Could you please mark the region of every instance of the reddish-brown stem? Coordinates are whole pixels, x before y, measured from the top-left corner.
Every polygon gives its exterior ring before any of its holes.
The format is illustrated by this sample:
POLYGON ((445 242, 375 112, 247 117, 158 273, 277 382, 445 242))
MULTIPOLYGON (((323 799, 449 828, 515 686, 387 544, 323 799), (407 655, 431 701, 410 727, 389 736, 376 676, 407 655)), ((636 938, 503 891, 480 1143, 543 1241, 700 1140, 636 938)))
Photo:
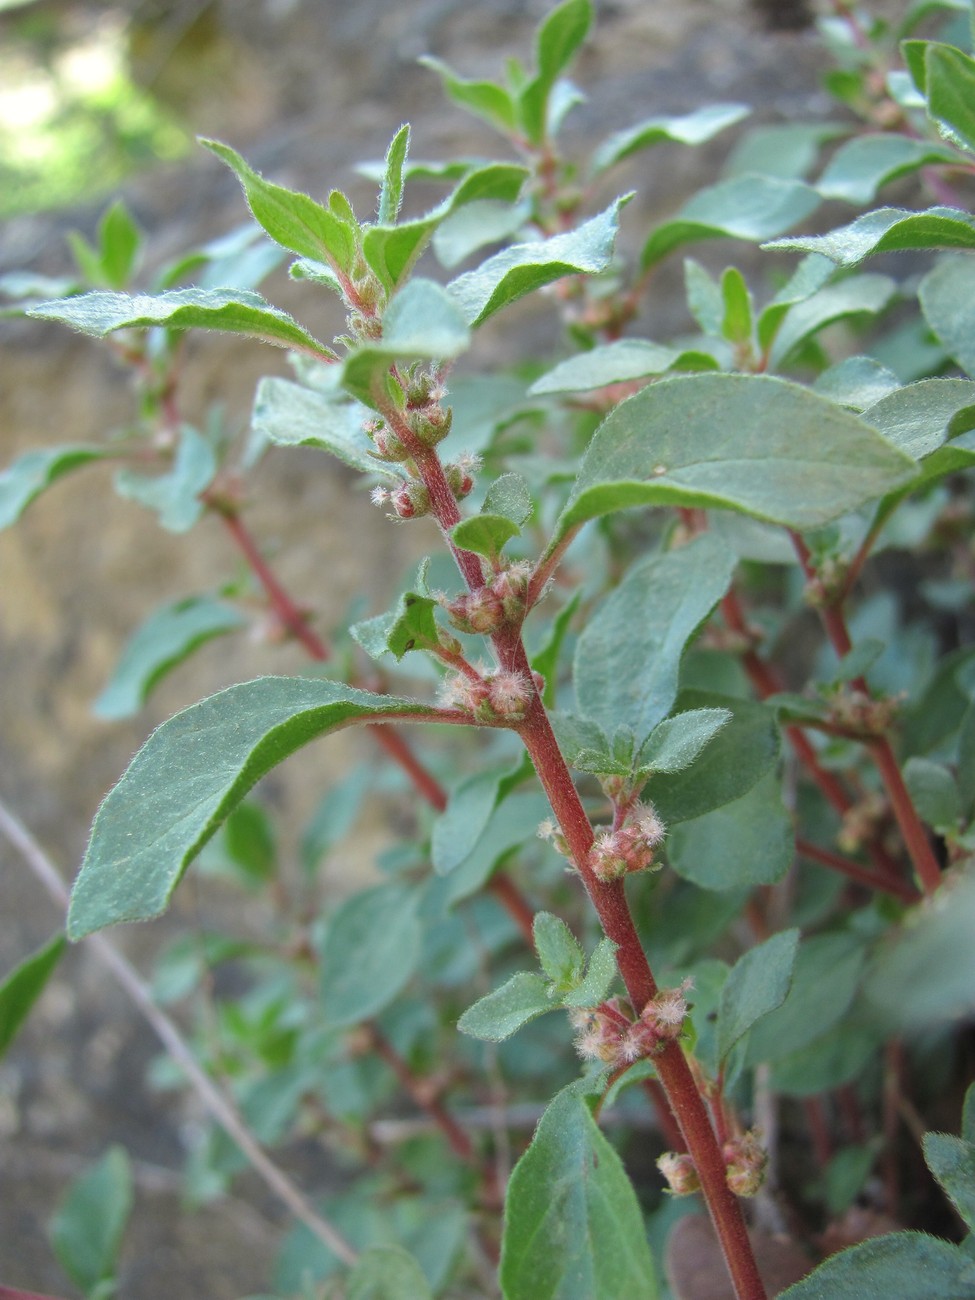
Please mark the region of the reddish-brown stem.
MULTIPOLYGON (((941 882, 941 871, 926 832, 904 782, 892 746, 885 735, 866 740, 865 744, 877 768, 891 804, 909 856, 925 893, 933 893, 941 882)), ((829 603, 820 609, 825 630, 836 655, 841 659, 851 652, 852 645, 840 604, 829 603)), ((790 537, 808 581, 816 577, 809 550, 801 536, 793 532, 790 537)), ((866 692, 868 688, 865 680, 860 676, 851 683, 856 689, 866 692)))
POLYGON ((444 1134, 455 1154, 466 1163, 477 1165, 477 1156, 470 1138, 444 1106, 441 1098, 429 1089, 413 1072, 407 1063, 375 1024, 369 1024, 368 1029, 371 1042, 377 1054, 390 1068, 401 1085, 417 1106, 430 1116, 444 1134))
POLYGON ((909 904, 919 901, 920 895, 912 885, 898 878, 876 872, 836 853, 821 848, 806 840, 797 838, 795 844, 797 853, 804 857, 838 872, 872 889, 887 893, 909 904))
POLYGON ((218 514, 253 573, 266 593, 270 605, 281 625, 301 643, 312 658, 322 662, 330 656, 325 643, 309 625, 306 614, 292 600, 264 559, 256 542, 237 511, 214 501, 210 505, 218 514))

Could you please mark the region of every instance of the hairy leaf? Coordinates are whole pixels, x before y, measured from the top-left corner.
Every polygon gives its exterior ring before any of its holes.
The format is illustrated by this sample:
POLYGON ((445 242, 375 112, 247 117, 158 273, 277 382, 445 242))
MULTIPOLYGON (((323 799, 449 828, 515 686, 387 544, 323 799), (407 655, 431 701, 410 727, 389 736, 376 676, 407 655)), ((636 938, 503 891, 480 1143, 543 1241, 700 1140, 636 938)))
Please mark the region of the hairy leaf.
POLYGON ((108 454, 105 450, 81 445, 67 445, 26 452, 9 465, 0 475, 0 528, 8 527, 17 520, 28 506, 59 478, 108 454))
POLYGON ((232 687, 175 715, 150 736, 99 810, 71 900, 67 931, 72 940, 118 922, 148 919, 162 913, 186 867, 227 816, 262 776, 309 740, 356 722, 400 716, 414 721, 436 716, 436 710, 413 701, 359 691, 341 683, 304 678, 266 677, 232 687))
POLYGON ((57 934, 41 948, 22 961, 0 981, 0 1058, 6 1052, 37 999, 41 994, 63 955, 67 944, 62 934, 57 934))
POLYGON ((892 181, 926 166, 940 162, 957 162, 957 156, 945 148, 906 136, 885 132, 858 136, 842 145, 833 156, 814 186, 824 198, 844 200, 857 205, 865 205, 872 202, 878 190, 892 181))
POLYGON ((472 1037, 491 1042, 503 1041, 532 1019, 554 1009, 556 1005, 549 996, 549 984, 539 974, 531 972, 518 972, 498 989, 480 999, 465 1011, 458 1021, 458 1030, 472 1037))
POLYGON ((854 415, 798 385, 764 376, 715 374, 667 378, 624 401, 604 420, 591 442, 574 487, 556 525, 555 541, 586 520, 633 505, 721 506, 800 530, 819 526, 903 484, 917 472, 914 462, 854 415))
POLYGON ((790 929, 774 935, 740 957, 731 970, 722 988, 718 1017, 718 1058, 723 1062, 739 1039, 761 1019, 782 1004, 789 990, 799 941, 799 929, 790 929))
POLYGON ((731 719, 731 713, 725 709, 698 709, 679 713, 660 722, 654 729, 640 750, 637 759, 640 768, 649 774, 681 771, 690 766, 709 742, 731 719))
POLYGON ((952 257, 943 259, 922 281, 919 290, 919 299, 924 316, 949 353, 969 375, 975 376, 975 259, 968 257, 952 257))
POLYGON ((832 1256, 801 1281, 781 1293, 779 1300, 918 1300, 918 1279, 923 1279, 924 1300, 959 1300, 970 1293, 975 1282, 975 1263, 959 1249, 940 1239, 918 1232, 900 1232, 870 1239, 832 1256))
POLYGON ((416 968, 422 952, 422 928, 418 915, 420 897, 416 887, 394 881, 358 893, 343 902, 330 918, 321 954, 321 992, 326 1020, 333 1026, 351 1025, 376 1015, 396 997, 416 968))
POLYGON ((918 461, 928 456, 952 438, 975 427, 975 382, 957 379, 929 379, 905 386, 882 398, 862 411, 863 419, 877 429, 893 444, 918 461))
POLYGON ((395 222, 401 206, 404 182, 404 169, 409 148, 410 128, 408 124, 404 124, 396 134, 391 142, 385 158, 385 167, 377 210, 377 219, 380 225, 395 222))
POLYGON ((528 395, 544 395, 554 393, 584 391, 676 370, 709 370, 718 368, 718 362, 708 353, 697 350, 666 347, 647 340, 626 338, 593 348, 561 362, 531 385, 528 395))
POLYGON ((706 142, 747 116, 752 109, 744 105, 731 103, 708 105, 682 115, 654 117, 615 133, 604 141, 592 157, 591 170, 595 175, 639 151, 665 141, 671 141, 689 145, 696 145, 706 142))
POLYGON ((965 1222, 970 1231, 975 1231, 975 1145, 963 1138, 935 1132, 929 1132, 924 1135, 922 1142, 926 1163, 965 1222))
POLYGON ((157 513, 161 526, 169 531, 180 533, 188 530, 199 520, 204 508, 200 495, 211 485, 217 470, 217 461, 212 447, 206 439, 189 426, 183 426, 173 465, 167 474, 145 475, 130 469, 121 469, 115 477, 115 487, 120 496, 133 500, 157 513))
MULTIPOLYGON (((697 780, 699 799, 711 797, 712 811, 674 827, 668 839, 668 856, 675 872, 704 889, 731 890, 778 883, 788 871, 794 857, 794 832, 791 820, 783 804, 780 781, 773 773, 765 775, 743 794, 729 802, 722 797, 726 789, 724 773, 714 773, 709 761, 709 750, 705 750, 704 757, 688 776, 697 780)), ((650 792, 656 803, 659 778, 651 781, 650 792)), ((721 734, 711 748, 716 749, 721 734)), ((666 799, 659 805, 666 809, 666 799)))
POLYGON ((852 267, 870 256, 886 252, 920 249, 975 248, 975 217, 959 209, 938 206, 919 213, 902 209, 884 208, 868 213, 849 224, 824 235, 777 239, 763 245, 766 249, 790 249, 824 255, 842 267, 852 267))
POLYGON ((637 1297, 655 1300, 657 1288, 643 1220, 633 1188, 615 1151, 601 1134, 582 1098, 570 1087, 557 1095, 543 1115, 531 1144, 514 1169, 507 1190, 500 1276, 505 1300, 588 1300, 594 1297, 637 1297))
POLYGON ((252 426, 257 433, 278 446, 315 446, 327 451, 352 468, 367 473, 388 476, 388 471, 369 453, 373 445, 364 431, 364 423, 373 416, 369 409, 340 392, 330 396, 278 377, 265 377, 259 382, 252 412, 252 426))

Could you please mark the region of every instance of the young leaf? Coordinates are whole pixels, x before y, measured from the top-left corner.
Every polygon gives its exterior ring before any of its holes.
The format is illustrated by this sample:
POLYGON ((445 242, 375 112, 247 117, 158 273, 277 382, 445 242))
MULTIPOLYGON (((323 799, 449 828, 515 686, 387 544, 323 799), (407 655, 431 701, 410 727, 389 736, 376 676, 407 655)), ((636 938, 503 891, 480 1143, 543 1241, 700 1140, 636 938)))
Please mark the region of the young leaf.
POLYGON ((122 289, 129 281, 133 273, 142 239, 139 229, 122 201, 117 201, 105 213, 99 222, 98 233, 100 249, 100 262, 105 284, 112 289, 122 289))
POLYGON ((588 1007, 595 1006, 605 999, 613 982, 617 976, 617 968, 615 956, 616 946, 610 939, 604 938, 599 941, 590 958, 585 976, 573 989, 562 996, 562 1005, 569 1007, 588 1007))
POLYGON ((435 230, 432 237, 433 250, 442 267, 452 269, 484 246, 505 242, 530 220, 532 208, 529 200, 507 203, 489 198, 468 203, 449 215, 435 230))
POLYGON ((563 361, 534 382, 528 390, 530 396, 591 390, 614 384, 665 373, 670 370, 709 370, 718 368, 718 362, 708 353, 692 349, 669 348, 646 340, 626 338, 602 345, 563 361))
POLYGON ((514 245, 493 256, 476 269, 452 280, 447 288, 468 324, 473 327, 482 323, 497 311, 533 291, 569 274, 594 274, 606 269, 611 260, 618 227, 619 211, 626 199, 619 199, 609 207, 574 230, 537 242, 514 245))
POLYGON ((59 1262, 72 1281, 87 1295, 113 1276, 124 1230, 132 1207, 132 1176, 128 1155, 121 1146, 112 1146, 104 1157, 72 1182, 65 1197, 50 1223, 51 1242, 59 1262))
POLYGON ((529 140, 534 144, 541 144, 546 135, 549 123, 548 103, 550 94, 561 72, 570 64, 575 53, 586 37, 592 21, 593 11, 591 0, 563 0, 547 16, 536 35, 536 75, 521 89, 517 99, 519 121, 529 140))
POLYGON ((730 343, 739 345, 748 343, 752 337, 753 319, 753 305, 746 281, 736 267, 728 267, 722 275, 721 288, 723 303, 723 313, 721 329, 722 336, 730 343))
POLYGON ((266 677, 232 687, 173 716, 150 736, 99 810, 72 897, 68 921, 68 937, 75 939, 118 922, 148 919, 161 913, 190 861, 231 811, 263 775, 308 741, 354 722, 396 717, 414 720, 436 717, 436 710, 411 700, 371 694, 334 682, 302 678, 266 677))
POLYGON ((409 148, 410 132, 409 124, 404 124, 393 138, 387 151, 383 179, 378 202, 377 217, 378 224, 391 224, 396 221, 401 206, 404 183, 404 169, 409 148))
POLYGON ((790 352, 829 324, 845 318, 862 314, 878 314, 889 304, 896 291, 896 284, 890 277, 874 274, 861 274, 829 286, 787 309, 775 334, 770 354, 770 365, 777 367, 787 360, 790 352))
POLYGON ((332 397, 279 377, 265 377, 258 384, 252 412, 252 427, 256 433, 278 446, 315 446, 327 451, 352 468, 369 474, 393 477, 370 453, 374 446, 364 431, 365 422, 372 416, 369 409, 340 391, 332 397))
POLYGON ((429 56, 420 57, 419 62, 439 75, 446 95, 455 103, 491 124, 506 134, 516 127, 517 111, 513 97, 505 88, 492 82, 462 79, 452 72, 448 66, 440 60, 429 56))
POLYGON ((758 1021, 782 1004, 789 990, 799 941, 799 929, 790 929, 774 935, 740 957, 731 970, 722 989, 718 1015, 718 1059, 723 1062, 737 1042, 758 1021))
POLYGON ((213 638, 245 626, 245 616, 229 604, 206 597, 191 597, 162 606, 145 620, 127 643, 109 682, 93 704, 93 711, 100 719, 115 720, 132 716, 140 710, 154 687, 166 674, 183 661, 198 647, 213 638))
POLYGON ((917 472, 913 460, 896 450, 859 418, 802 387, 766 376, 715 374, 665 379, 622 402, 606 418, 591 441, 576 482, 556 526, 554 542, 588 519, 636 505, 721 506, 797 529, 815 528, 907 482, 917 472))
POLYGON ((721 182, 698 192, 680 210, 677 215, 656 229, 645 244, 641 256, 641 268, 647 270, 684 243, 717 238, 731 238, 755 242, 766 240, 804 220, 820 203, 817 192, 800 181, 784 181, 769 177, 750 175, 721 182))
POLYGON ((392 301, 384 314, 382 339, 359 348, 349 354, 342 367, 341 382, 348 392, 367 404, 374 401, 385 374, 394 361, 451 359, 461 354, 470 344, 470 331, 455 301, 435 282, 418 278, 408 282, 392 301))
POLYGON ((649 793, 664 823, 668 825, 698 817, 741 798, 775 765, 779 751, 779 738, 773 711, 764 704, 696 690, 683 690, 677 697, 675 710, 678 715, 684 710, 717 709, 731 713, 731 717, 706 746, 690 769, 658 773, 650 780, 649 793))
POLYGON ((543 910, 535 915, 533 926, 534 945, 542 970, 559 992, 570 989, 580 982, 583 973, 585 958, 583 950, 566 924, 559 918, 543 910))
POLYGON ((419 894, 416 887, 394 881, 359 892, 343 902, 330 918, 322 950, 321 992, 326 1019, 330 1026, 347 1026, 375 1016, 395 998, 416 969, 422 950, 422 925, 418 918, 419 894))
POLYGON ((832 1256, 801 1281, 781 1292, 779 1300, 886 1300, 918 1300, 918 1278, 923 1278, 924 1300, 957 1300, 970 1292, 975 1276, 972 1260, 955 1246, 921 1232, 900 1232, 870 1239, 832 1256))
POLYGON ((42 319, 55 320, 88 335, 102 337, 118 329, 163 326, 173 329, 201 328, 243 335, 276 345, 309 353, 320 359, 334 359, 335 353, 308 333, 286 313, 269 305, 261 295, 247 290, 223 289, 179 289, 152 295, 130 295, 112 292, 95 292, 45 303, 31 308, 28 315, 42 319))
POLYGON ((656 1300, 657 1286, 642 1216, 634 1191, 618 1156, 599 1131, 584 1100, 570 1087, 557 1094, 541 1119, 531 1144, 516 1166, 507 1187, 500 1278, 506 1300, 539 1300, 540 1296, 568 1300, 591 1300, 595 1297, 639 1297, 643 1300, 656 1300))
POLYGON ((301 257, 324 263, 346 272, 350 270, 356 250, 354 233, 343 219, 308 196, 267 181, 250 167, 243 158, 228 146, 217 141, 201 138, 200 143, 212 152, 234 171, 243 189, 252 214, 273 241, 301 257))
POLYGON ((957 379, 928 379, 902 387, 868 407, 862 413, 862 418, 881 432, 887 440, 917 461, 929 456, 952 438, 975 427, 975 382, 957 379))
POLYGON ((929 1168, 971 1231, 975 1231, 975 1145, 962 1138, 935 1132, 925 1133, 922 1142, 925 1160, 929 1168))
POLYGON ((680 664, 686 646, 726 591, 734 571, 735 556, 706 533, 681 548, 653 556, 632 566, 622 583, 608 597, 578 637, 573 673, 578 709, 611 736, 621 722, 632 728, 638 746, 670 711, 676 697, 680 664))
POLYGON ((846 358, 821 373, 813 385, 817 392, 840 405, 862 412, 898 389, 901 383, 896 374, 872 358, 865 356, 856 356, 846 358))
POLYGON ((681 771, 690 766, 715 735, 731 720, 731 712, 725 709, 698 709, 684 712, 665 719, 655 727, 637 755, 637 762, 640 769, 648 774, 681 771))
POLYGON ((777 239, 762 245, 765 249, 788 250, 817 253, 829 258, 839 266, 853 267, 866 258, 880 253, 916 249, 958 249, 975 248, 975 217, 961 210, 947 207, 934 207, 922 212, 912 212, 902 209, 884 208, 868 213, 846 226, 838 228, 824 235, 777 239))
POLYGON ((21 962, 0 981, 0 1058, 6 1052, 37 999, 41 994, 65 951, 66 942, 62 934, 58 934, 40 949, 21 962))
POLYGON ((712 104, 683 115, 655 117, 615 133, 604 141, 592 156, 591 169, 593 176, 639 151, 667 140, 694 146, 703 143, 735 124, 750 113, 751 109, 743 104, 712 104))
POLYGON ((464 779, 450 791, 447 806, 434 823, 431 841, 431 860, 437 874, 446 875, 462 863, 475 848, 485 829, 497 804, 501 786, 509 769, 487 769, 464 779))
POLYGON ((941 132, 950 140, 970 152, 975 151, 975 61, 953 46, 930 41, 925 52, 926 94, 928 112, 941 132))
POLYGON ((520 534, 520 528, 508 516, 486 513, 482 513, 463 520, 455 526, 451 533, 451 537, 456 546, 463 550, 471 551, 494 560, 500 553, 506 543, 520 534))
POLYGON ((505 517, 520 528, 526 523, 531 516, 534 509, 529 484, 520 474, 509 473, 500 476, 493 481, 486 492, 482 508, 484 513, 505 517))
POLYGON ((936 267, 925 276, 919 288, 919 300, 926 320, 950 354, 968 374, 975 378, 975 282, 975 264, 970 257, 949 257, 941 260, 936 267))
POLYGON ((900 177, 932 164, 958 162, 957 155, 943 147, 905 136, 885 132, 857 136, 841 146, 833 156, 814 186, 824 198, 842 200, 861 206, 871 203, 880 188, 900 177))
POLYGON ((434 614, 437 603, 432 598, 410 591, 401 595, 393 609, 384 614, 353 624, 348 631, 371 657, 379 659, 386 653, 392 653, 398 661, 410 650, 435 648, 439 643, 439 635, 434 614))
POLYGON ((106 450, 80 445, 67 445, 26 452, 9 465, 0 475, 0 528, 8 527, 17 520, 27 507, 49 487, 64 475, 82 466, 109 454, 106 450))
MULTIPOLYGON (((711 797, 712 811, 673 827, 667 842, 668 857, 674 870, 703 889, 732 890, 777 883, 788 871, 794 856, 794 828, 782 800, 781 782, 774 773, 767 773, 734 801, 724 801, 725 779, 720 773, 712 785, 705 770, 710 754, 706 749, 703 759, 689 775, 698 781, 698 798, 711 797)), ((656 804, 658 793, 658 778, 651 781, 650 793, 656 804)), ((665 797, 658 808, 667 806, 665 797)))
POLYGON ((433 1300, 433 1293, 421 1268, 413 1256, 399 1245, 373 1246, 363 1252, 346 1280, 345 1287, 346 1300, 433 1300))
POLYGON ((173 532, 185 532, 197 522, 204 508, 200 496, 212 482, 217 470, 216 456, 209 442, 189 426, 184 425, 175 459, 169 473, 151 476, 126 469, 120 470, 115 477, 115 487, 120 496, 133 500, 157 513, 162 527, 173 532))
POLYGON ((527 1022, 557 1007, 549 995, 549 984, 539 974, 531 972, 518 972, 498 989, 480 999, 465 1011, 458 1021, 458 1029, 469 1036, 485 1041, 498 1042, 508 1038, 527 1022))

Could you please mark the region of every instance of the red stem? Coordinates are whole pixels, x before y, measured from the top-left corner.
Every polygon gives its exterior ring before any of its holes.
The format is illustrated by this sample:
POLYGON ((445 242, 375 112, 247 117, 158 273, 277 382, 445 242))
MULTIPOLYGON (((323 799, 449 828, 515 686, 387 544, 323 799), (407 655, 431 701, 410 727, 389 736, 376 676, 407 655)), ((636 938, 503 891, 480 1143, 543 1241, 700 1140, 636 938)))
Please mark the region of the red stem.
POLYGON ((477 1164, 477 1156, 470 1138, 445 1107, 440 1097, 429 1091, 413 1072, 409 1066, 375 1024, 369 1024, 368 1029, 372 1044, 377 1053, 393 1072, 401 1085, 418 1107, 431 1117, 444 1134, 455 1154, 467 1164, 477 1164))
POLYGON ((909 904, 919 901, 920 896, 917 890, 908 882, 875 872, 840 855, 819 847, 808 841, 798 838, 795 842, 796 850, 800 855, 843 874, 867 887, 888 893, 909 904))

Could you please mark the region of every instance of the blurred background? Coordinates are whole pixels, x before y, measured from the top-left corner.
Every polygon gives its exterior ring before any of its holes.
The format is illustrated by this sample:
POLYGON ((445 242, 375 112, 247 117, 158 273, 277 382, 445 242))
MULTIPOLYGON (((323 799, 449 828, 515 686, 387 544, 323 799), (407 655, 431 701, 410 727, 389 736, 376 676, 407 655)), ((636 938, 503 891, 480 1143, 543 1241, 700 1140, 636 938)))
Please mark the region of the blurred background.
MULTIPOLYGON (((368 213, 375 189, 353 164, 380 157, 400 122, 413 123, 413 157, 508 156, 489 129, 444 103, 437 78, 416 60, 432 53, 466 76, 494 75, 507 55, 530 58, 532 33, 550 6, 543 0, 147 0, 103 4, 71 0, 0 0, 0 275, 28 269, 52 277, 71 273, 65 238, 74 229, 90 239, 107 203, 122 195, 147 237, 146 275, 182 250, 241 226, 247 215, 234 177, 193 142, 198 134, 227 140, 266 176, 318 196, 339 185, 368 213)), ((237 563, 216 520, 203 521, 191 542, 160 530, 138 505, 117 499, 98 468, 65 479, 0 538, 0 797, 31 828, 66 875, 74 873, 96 805, 151 728, 177 709, 232 681, 304 667, 299 649, 240 639, 215 642, 167 680, 138 719, 120 724, 96 720, 90 711, 132 629, 160 602, 206 588, 237 563)), ((127 1251, 131 1297, 232 1299, 264 1288, 279 1216, 261 1192, 181 1215, 179 1175, 193 1120, 148 1091, 142 1077, 157 1043, 81 951, 71 953, 0 1073, 0 1283, 71 1295, 45 1241, 44 1225, 67 1179, 114 1141, 124 1142, 135 1160, 138 1205, 127 1251)), ((604 0, 574 77, 588 97, 569 117, 565 145, 583 151, 610 130, 718 100, 752 104, 756 121, 799 122, 828 112, 804 4, 737 0, 604 0)), ((312 451, 273 455, 258 471, 252 524, 297 598, 315 608, 325 630, 359 597, 370 614, 382 610, 404 565, 404 532, 382 522, 342 470, 312 451)), ((130 381, 101 345, 37 321, 0 321, 0 467, 31 447, 91 440, 131 418, 130 381)), ((186 418, 200 419, 218 401, 229 424, 244 427, 258 376, 289 373, 283 355, 255 344, 194 338, 182 382, 186 418)), ((737 135, 732 131, 702 149, 654 149, 613 173, 613 186, 640 194, 624 215, 624 242, 716 176, 737 135)), ((0 972, 5 972, 58 929, 57 912, 8 845, 0 842, 0 972)), ((556 351, 557 335, 542 298, 505 314, 502 331, 480 335, 472 364, 488 372, 526 346, 556 351)), ((268 795, 285 814, 305 812, 359 749, 343 736, 318 749, 315 761, 275 776, 268 795)), ((261 289, 322 337, 342 326, 321 293, 290 281, 282 268, 261 289)), ((173 920, 113 935, 138 964, 157 949, 169 925, 221 901, 194 886, 182 891, 173 920)), ((652 312, 636 331, 662 338, 683 311, 678 269, 661 276, 652 312)), ((406 203, 421 211, 440 196, 418 185, 406 203)))

